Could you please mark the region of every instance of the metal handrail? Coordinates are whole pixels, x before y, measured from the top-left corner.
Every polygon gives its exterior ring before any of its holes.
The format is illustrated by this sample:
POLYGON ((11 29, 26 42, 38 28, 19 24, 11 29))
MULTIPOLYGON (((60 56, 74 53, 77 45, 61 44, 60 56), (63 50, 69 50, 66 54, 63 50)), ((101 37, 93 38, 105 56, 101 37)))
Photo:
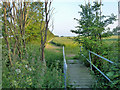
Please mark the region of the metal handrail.
POLYGON ((66 79, 67 69, 67 65, 65 57, 64 46, 63 47, 63 56, 64 62, 63 61, 64 66, 63 67, 64 71, 63 69, 64 73, 64 84, 66 89, 66 79))
MULTIPOLYGON (((92 63, 91 58, 90 52, 91 53, 107 61, 113 64, 115 63, 111 61, 95 53, 89 50, 88 49, 89 53, 89 59, 88 59, 82 54, 80 54, 86 58, 86 59, 90 64, 91 69, 92 71, 92 66, 100 72, 108 81, 112 83, 112 81, 99 69, 92 63)), ((82 47, 83 48, 84 47, 80 46, 80 52, 82 47)))
POLYGON ((115 63, 111 61, 106 58, 103 57, 91 51, 88 51, 91 53, 107 61, 111 63, 115 63))
POLYGON ((92 66, 98 70, 108 81, 112 83, 112 82, 103 72, 99 69, 91 62, 82 54, 82 56, 84 56, 90 64, 92 66))
MULTIPOLYGON (((89 50, 88 49, 89 52, 105 60, 113 64, 114 62, 109 60, 109 59, 103 57, 89 50)), ((85 48, 81 46, 79 46, 82 48, 85 48)))

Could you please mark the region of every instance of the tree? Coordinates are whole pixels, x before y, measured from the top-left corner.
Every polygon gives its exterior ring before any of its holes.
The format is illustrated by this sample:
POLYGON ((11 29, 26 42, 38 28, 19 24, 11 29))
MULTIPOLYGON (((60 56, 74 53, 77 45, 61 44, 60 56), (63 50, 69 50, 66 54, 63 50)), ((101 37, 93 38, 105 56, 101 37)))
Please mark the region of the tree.
MULTIPOLYGON (((82 10, 83 11, 79 11, 80 17, 81 15, 80 19, 76 19, 75 17, 75 20, 77 20, 79 25, 75 27, 78 29, 76 30, 71 30, 72 33, 78 34, 78 36, 73 39, 81 44, 79 45, 81 45, 86 49, 94 52, 98 54, 99 55, 101 55, 103 52, 104 44, 102 44, 102 34, 105 33, 106 29, 104 28, 109 25, 110 24, 111 24, 116 20, 116 16, 113 15, 115 14, 111 14, 111 16, 108 16, 102 15, 101 9, 100 9, 102 5, 101 3, 95 2, 94 3, 92 6, 90 3, 84 5, 80 5, 80 7, 82 10)), ((96 56, 92 56, 92 63, 99 66, 97 67, 100 68, 101 68, 102 62, 98 61, 100 60, 100 58, 96 56)), ((109 30, 108 33, 110 33, 109 30)))
POLYGON ((2 34, 4 39, 7 46, 8 52, 8 58, 10 59, 8 59, 12 67, 12 62, 11 58, 13 57, 14 61, 16 56, 17 57, 18 57, 22 59, 23 54, 27 53, 26 52, 25 49, 26 51, 25 47, 26 49, 25 40, 25 29, 27 16, 28 12, 26 12, 29 3, 25 2, 16 2, 12 1, 14 2, 4 2, 1 4, 3 12, 1 13, 3 14, 2 21, 4 23, 2 27, 3 27, 2 30, 2 34))
POLYGON ((51 18, 51 17, 53 13, 54 8, 51 7, 52 1, 53 0, 45 0, 44 7, 45 8, 41 10, 43 10, 42 13, 42 17, 45 17, 43 18, 42 18, 40 26, 40 30, 41 30, 40 33, 41 39, 40 52, 40 60, 44 62, 45 63, 44 49, 45 49, 46 44, 47 40, 47 36, 48 34, 47 33, 49 29, 49 25, 51 18), (41 26, 42 27, 43 23, 44 24, 44 27, 42 29, 41 26), (44 19, 45 21, 45 25, 44 23, 44 19))
POLYGON ((34 39, 39 39, 40 41, 40 57, 41 61, 44 61, 45 63, 44 57, 45 59, 44 54, 44 49, 46 45, 47 41, 48 34, 52 34, 51 33, 49 30, 49 25, 53 12, 54 8, 51 7, 52 1, 53 0, 45 0, 45 2, 32 2, 30 5, 30 10, 27 23, 26 30, 26 34, 27 40, 31 41, 29 40, 34 39))
MULTIPOLYGON (((41 35, 40 37, 40 25, 42 18, 44 18, 42 15, 43 2, 32 2, 30 5, 29 11, 29 15, 27 20, 26 31, 26 39, 27 41, 31 41, 37 39, 39 39, 40 40, 41 35)), ((44 27, 45 21, 42 22, 44 23, 41 27, 42 29, 44 27)))
POLYGON ((3 27, 4 31, 3 36, 6 42, 8 51, 8 56, 10 64, 13 65, 11 58, 11 54, 9 53, 11 53, 10 48, 9 38, 8 40, 9 36, 9 33, 7 27, 7 3, 4 2, 3 5, 4 17, 3 22, 4 20, 4 26, 3 27))
POLYGON ((113 33, 114 35, 118 35, 118 31, 120 30, 120 27, 117 27, 113 29, 113 33))
POLYGON ((11 2, 3 2, 2 7, 3 12, 1 13, 3 14, 2 21, 4 24, 2 29, 2 33, 5 41, 6 46, 7 45, 9 61, 11 64, 12 66, 12 62, 11 58, 13 58, 15 61, 15 58, 18 58, 23 59, 23 55, 25 55, 27 59, 26 52, 27 54, 26 47, 26 38, 29 33, 34 33, 33 35, 34 37, 38 36, 40 39, 40 55, 41 61, 44 61, 44 49, 46 45, 48 33, 49 27, 49 23, 53 12, 53 8, 51 8, 52 0, 45 0, 45 2, 37 2, 39 3, 34 2, 30 3, 30 2, 11 2), (12 35, 12 39, 11 37, 12 35))
POLYGON ((100 8, 102 5, 101 3, 95 2, 94 1, 94 5, 92 5, 89 3, 84 5, 80 5, 80 8, 83 10, 79 12, 79 13, 81 17, 80 19, 73 18, 78 21, 79 26, 76 26, 77 30, 71 30, 71 32, 78 34, 78 38, 80 38, 80 36, 82 36, 86 37, 91 40, 98 41, 100 41, 102 37, 103 36, 101 36, 104 31, 105 31, 105 27, 108 26, 108 25, 114 23, 112 22, 116 20, 116 16, 113 15, 115 14, 111 14, 111 16, 100 15, 103 13, 100 12, 100 8))

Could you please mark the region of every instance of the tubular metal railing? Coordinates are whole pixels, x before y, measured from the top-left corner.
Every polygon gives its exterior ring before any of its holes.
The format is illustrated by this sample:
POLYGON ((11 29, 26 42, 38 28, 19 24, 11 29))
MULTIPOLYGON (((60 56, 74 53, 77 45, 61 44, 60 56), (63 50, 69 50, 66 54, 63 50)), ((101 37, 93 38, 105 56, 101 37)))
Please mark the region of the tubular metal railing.
POLYGON ((63 66, 64 71, 63 69, 64 73, 64 83, 66 89, 66 79, 67 69, 67 65, 65 57, 64 46, 63 47, 63 57, 64 61, 63 66))
MULTIPOLYGON (((109 60, 108 59, 101 56, 93 52, 88 50, 89 52, 89 59, 87 59, 82 53, 81 55, 86 58, 86 60, 90 63, 90 67, 92 71, 92 66, 100 72, 108 81, 112 83, 112 81, 99 69, 93 64, 91 58, 91 54, 93 54, 109 62, 113 64, 115 64, 115 63, 109 60)), ((81 52, 83 47, 81 45, 80 48, 80 52, 81 52)))

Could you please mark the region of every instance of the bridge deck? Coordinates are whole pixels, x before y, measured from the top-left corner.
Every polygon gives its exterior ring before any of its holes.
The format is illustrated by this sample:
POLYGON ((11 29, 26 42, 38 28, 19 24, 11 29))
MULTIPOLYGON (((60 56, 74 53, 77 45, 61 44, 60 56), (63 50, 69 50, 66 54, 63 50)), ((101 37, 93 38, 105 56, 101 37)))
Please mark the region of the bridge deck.
POLYGON ((68 71, 68 79, 69 85, 70 85, 74 88, 90 88, 91 86, 91 84, 92 86, 95 81, 91 75, 90 76, 90 72, 87 67, 78 60, 67 60, 68 69, 67 73, 68 71))

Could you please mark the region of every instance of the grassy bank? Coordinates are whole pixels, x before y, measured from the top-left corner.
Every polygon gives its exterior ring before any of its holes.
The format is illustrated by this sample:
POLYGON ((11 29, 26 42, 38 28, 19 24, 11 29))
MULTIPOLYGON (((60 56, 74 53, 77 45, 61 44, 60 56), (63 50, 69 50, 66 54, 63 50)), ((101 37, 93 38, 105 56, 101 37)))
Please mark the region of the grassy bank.
POLYGON ((66 59, 71 59, 75 57, 78 53, 80 49, 79 50, 79 46, 78 43, 73 40, 73 36, 72 38, 68 37, 56 37, 51 41, 55 43, 52 43, 52 44, 60 46, 65 46, 65 49, 66 59))
POLYGON ((45 54, 46 66, 45 68, 40 59, 39 55, 40 57, 39 45, 37 44, 31 44, 27 45, 27 55, 23 57, 23 59, 22 60, 17 58, 18 59, 11 59, 14 60, 14 66, 12 67, 7 66, 7 58, 6 54, 7 54, 3 44, 3 57, 2 55, 3 63, 3 68, 2 73, 3 71, 2 79, 3 77, 2 83, 2 87, 5 88, 62 88, 64 87, 63 76, 63 61, 62 52, 56 52, 51 50, 47 48, 45 50, 45 54))

